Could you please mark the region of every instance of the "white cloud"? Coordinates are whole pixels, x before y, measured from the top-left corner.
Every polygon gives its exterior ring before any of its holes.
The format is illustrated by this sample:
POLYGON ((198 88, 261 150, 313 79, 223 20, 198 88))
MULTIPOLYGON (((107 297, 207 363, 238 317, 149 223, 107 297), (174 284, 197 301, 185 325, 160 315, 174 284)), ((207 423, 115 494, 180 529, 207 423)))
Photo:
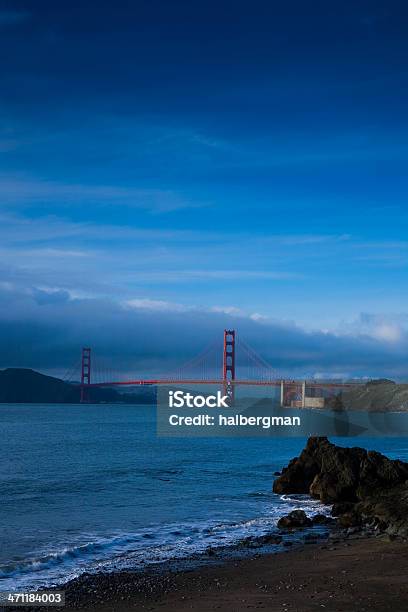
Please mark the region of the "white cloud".
POLYGON ((350 322, 342 322, 338 329, 339 335, 355 335, 353 336, 365 335, 384 343, 395 344, 402 342, 408 335, 408 315, 404 314, 389 314, 367 313, 361 313, 357 318, 350 322))
POLYGON ((311 378, 319 380, 347 380, 351 377, 349 372, 335 372, 335 373, 328 371, 318 371, 320 372, 315 372, 311 377, 311 378))
POLYGON ((233 306, 213 306, 211 309, 212 312, 224 313, 226 314, 233 315, 242 316, 243 313, 241 309, 233 306))
POLYGON ((66 370, 78 357, 84 341, 92 346, 97 357, 122 370, 150 374, 164 373, 198 354, 213 341, 220 343, 214 359, 216 369, 221 349, 223 328, 236 328, 239 337, 272 365, 277 376, 304 377, 306 372, 316 372, 315 376, 334 378, 385 376, 402 379, 405 375, 408 338, 404 335, 399 343, 381 340, 373 335, 389 336, 389 330, 378 330, 379 324, 374 325, 372 335, 357 333, 337 334, 306 331, 299 326, 276 320, 265 321, 257 316, 241 314, 241 310, 233 306, 226 307, 227 312, 221 307, 198 308, 177 302, 140 297, 134 298, 120 304, 108 299, 80 298, 59 286, 39 285, 31 290, 7 287, 0 285, 0 336, 2 340, 0 355, 0 367, 18 366, 66 370))
POLYGON ((0 249, 0 257, 4 258, 9 257, 15 261, 18 258, 27 260, 26 264, 30 264, 30 260, 41 259, 49 260, 49 258, 78 258, 89 257, 90 253, 85 251, 53 248, 38 248, 34 249, 19 249, 18 251, 10 249, 0 249))
POLYGON ((197 312, 221 314, 227 315, 231 317, 244 318, 257 322, 265 322, 269 320, 267 317, 258 313, 246 313, 243 309, 233 306, 216 306, 204 307, 190 306, 183 304, 160 300, 155 300, 147 298, 138 298, 123 301, 122 304, 125 308, 155 312, 181 313, 182 312, 197 312))
POLYGON ((252 314, 251 313, 250 318, 254 321, 260 322, 267 321, 270 319, 268 317, 259 313, 256 312, 252 314))
POLYGON ((393 324, 384 322, 378 325, 373 328, 372 333, 373 337, 383 340, 387 342, 397 342, 401 340, 403 334, 403 330, 400 326, 393 324))
POLYGON ((137 298, 135 299, 127 300, 123 302, 123 306, 127 308, 139 310, 145 310, 155 312, 185 312, 191 309, 182 304, 174 303, 166 301, 158 300, 154 300, 146 298, 137 298))
POLYGON ((144 209, 154 212, 168 212, 181 209, 202 206, 203 203, 192 202, 182 197, 177 193, 171 190, 150 188, 141 188, 118 185, 84 184, 66 183, 27 177, 22 175, 16 176, 1 175, 0 180, 0 186, 3 206, 15 204, 35 204, 47 202, 53 205, 72 205, 85 203, 95 205, 113 204, 144 209))

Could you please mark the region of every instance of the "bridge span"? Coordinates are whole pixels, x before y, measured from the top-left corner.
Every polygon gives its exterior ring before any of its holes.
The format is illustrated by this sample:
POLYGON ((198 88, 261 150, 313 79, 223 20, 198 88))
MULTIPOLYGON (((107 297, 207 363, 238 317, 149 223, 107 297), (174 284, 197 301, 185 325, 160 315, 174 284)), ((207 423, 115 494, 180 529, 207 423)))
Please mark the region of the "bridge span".
MULTIPOLYGON (((193 385, 209 385, 218 386, 233 399, 237 387, 241 386, 264 387, 275 387, 280 389, 280 402, 282 406, 303 407, 323 407, 325 398, 328 393, 362 384, 362 381, 343 381, 314 379, 310 380, 298 380, 279 378, 272 366, 247 345, 241 341, 239 346, 243 347, 247 357, 254 363, 257 369, 252 369, 252 377, 237 377, 237 346, 235 330, 224 330, 221 375, 216 377, 203 373, 197 377, 199 360, 190 360, 187 365, 196 365, 196 376, 189 376, 183 367, 178 370, 177 375, 147 378, 130 378, 123 380, 111 379, 94 381, 92 373, 92 354, 90 346, 82 348, 81 365, 81 402, 87 402, 89 397, 88 390, 93 388, 110 387, 193 385)), ((205 357, 209 351, 204 351, 205 357)))

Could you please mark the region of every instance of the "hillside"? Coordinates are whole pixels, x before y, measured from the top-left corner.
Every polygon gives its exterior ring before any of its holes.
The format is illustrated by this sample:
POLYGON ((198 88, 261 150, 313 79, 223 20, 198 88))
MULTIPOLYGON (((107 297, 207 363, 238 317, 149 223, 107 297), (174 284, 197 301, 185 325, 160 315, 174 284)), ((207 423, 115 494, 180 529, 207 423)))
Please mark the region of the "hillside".
MULTIPOLYGON (((78 403, 80 399, 80 390, 78 386, 74 386, 59 379, 39 373, 31 369, 15 368, 0 370, 0 403, 78 403)), ((152 403, 155 399, 155 390, 150 388, 142 389, 138 392, 120 394, 115 389, 94 388, 88 390, 89 400, 95 403, 101 402, 116 403, 152 403)))
POLYGON ((352 388, 327 401, 327 406, 339 410, 350 410, 380 412, 408 411, 408 384, 397 384, 392 381, 374 381, 361 386, 352 388))

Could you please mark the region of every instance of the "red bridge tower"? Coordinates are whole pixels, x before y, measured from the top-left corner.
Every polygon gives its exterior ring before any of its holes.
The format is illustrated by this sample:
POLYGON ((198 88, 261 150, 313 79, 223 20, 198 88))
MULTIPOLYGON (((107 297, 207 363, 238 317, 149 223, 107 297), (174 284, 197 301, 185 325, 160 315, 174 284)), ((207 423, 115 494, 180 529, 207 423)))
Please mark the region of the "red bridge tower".
POLYGON ((85 403, 89 401, 89 396, 85 390, 87 385, 91 384, 91 348, 83 348, 82 351, 81 374, 81 387, 80 402, 85 403))
POLYGON ((224 330, 224 338, 223 361, 223 379, 224 393, 229 395, 232 404, 234 400, 234 386, 233 382, 235 379, 235 330, 224 330))

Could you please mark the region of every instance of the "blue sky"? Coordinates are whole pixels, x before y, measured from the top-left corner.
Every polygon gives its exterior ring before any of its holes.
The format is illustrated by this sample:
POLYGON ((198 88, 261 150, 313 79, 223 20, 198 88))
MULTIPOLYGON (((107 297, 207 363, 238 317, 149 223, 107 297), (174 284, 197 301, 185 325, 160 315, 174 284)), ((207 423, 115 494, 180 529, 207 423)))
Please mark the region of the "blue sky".
POLYGON ((407 172, 408 148, 407 91, 408 11, 402 2, 315 3, 142 1, 91 2, 0 1, 0 67, 2 83, 0 102, 0 332, 10 349, 3 349, 0 366, 22 365, 60 371, 83 343, 97 342, 101 355, 123 355, 125 369, 147 369, 147 348, 155 369, 165 369, 170 361, 195 351, 208 336, 220 333, 225 325, 237 327, 279 369, 298 374, 326 371, 350 375, 404 375, 404 354, 407 342, 407 172), (165 330, 166 342, 157 337, 152 346, 152 329, 165 330))

